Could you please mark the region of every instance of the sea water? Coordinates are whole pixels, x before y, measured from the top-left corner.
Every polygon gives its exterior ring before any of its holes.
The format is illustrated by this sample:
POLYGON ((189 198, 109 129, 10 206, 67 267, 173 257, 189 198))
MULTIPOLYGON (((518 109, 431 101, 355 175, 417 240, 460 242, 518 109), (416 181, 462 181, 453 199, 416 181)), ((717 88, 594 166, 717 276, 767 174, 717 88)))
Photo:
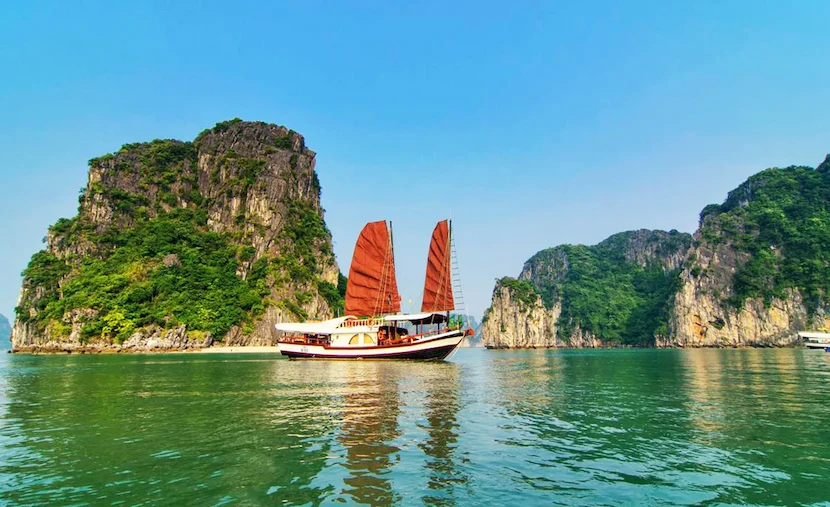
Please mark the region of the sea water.
POLYGON ((217 355, 209 354, 40 356, 0 355, 0 503, 13 505, 84 504, 308 505, 351 504, 388 505, 498 505, 825 504, 830 500, 830 353, 806 350, 563 350, 493 351, 465 349, 448 362, 292 361, 271 355, 217 355))

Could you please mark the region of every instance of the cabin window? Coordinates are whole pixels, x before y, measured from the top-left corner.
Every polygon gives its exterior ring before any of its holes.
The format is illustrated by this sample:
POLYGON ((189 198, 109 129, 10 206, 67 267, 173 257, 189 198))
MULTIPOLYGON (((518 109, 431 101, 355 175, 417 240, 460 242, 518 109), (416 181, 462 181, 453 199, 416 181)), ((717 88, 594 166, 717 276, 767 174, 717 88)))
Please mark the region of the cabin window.
POLYGON ((350 345, 354 345, 359 344, 359 341, 360 335, 358 334, 352 336, 349 342, 350 345))
POLYGON ((375 343, 372 337, 368 334, 363 334, 363 343, 366 344, 373 344, 375 343))

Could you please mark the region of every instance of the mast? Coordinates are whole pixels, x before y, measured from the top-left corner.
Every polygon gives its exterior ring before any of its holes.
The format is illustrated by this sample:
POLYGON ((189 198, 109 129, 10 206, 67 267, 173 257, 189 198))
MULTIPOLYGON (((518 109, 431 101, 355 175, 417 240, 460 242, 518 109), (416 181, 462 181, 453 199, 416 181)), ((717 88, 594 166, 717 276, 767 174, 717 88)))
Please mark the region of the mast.
MULTIPOLYGON (((389 245, 389 259, 391 263, 391 271, 392 277, 395 283, 395 292, 397 292, 396 276, 394 260, 395 259, 394 252, 394 246, 392 222, 391 219, 388 223, 389 245)), ((387 295, 388 301, 381 301, 379 306, 383 307, 384 303, 392 303, 391 299, 391 295, 387 295)), ((378 310, 376 314, 387 313, 391 313, 378 310)), ((378 297, 384 297, 383 291, 378 297)), ((400 305, 398 305, 398 309, 395 313, 400 311, 400 305)), ((400 301, 400 296, 398 296, 398 301, 400 301)), ((382 288, 386 290, 386 287, 382 288)))
MULTIPOLYGON (((447 258, 448 272, 450 276, 448 276, 449 279, 450 295, 452 299, 452 285, 451 270, 450 268, 452 260, 451 261, 452 251, 452 223, 451 219, 448 219, 447 248, 448 253, 447 258)), ((450 309, 447 309, 446 314, 447 324, 445 325, 449 326, 450 320, 450 309)), ((454 300, 453 305, 454 307, 454 300)))

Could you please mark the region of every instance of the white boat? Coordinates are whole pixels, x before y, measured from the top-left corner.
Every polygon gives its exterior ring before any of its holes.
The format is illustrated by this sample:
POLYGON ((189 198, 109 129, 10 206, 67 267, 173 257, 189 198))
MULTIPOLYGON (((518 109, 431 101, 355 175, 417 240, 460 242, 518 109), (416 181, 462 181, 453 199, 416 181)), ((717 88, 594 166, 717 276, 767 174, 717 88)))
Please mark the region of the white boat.
POLYGON ((346 316, 319 322, 297 322, 279 323, 274 326, 282 335, 277 345, 282 354, 292 358, 343 359, 403 359, 444 360, 454 352, 465 336, 472 334, 472 329, 464 329, 461 322, 452 323, 449 312, 454 309, 451 267, 451 224, 446 220, 438 223, 434 229, 429 251, 421 312, 413 314, 400 314, 400 296, 397 289, 391 228, 385 221, 368 223, 362 230, 356 245, 349 274, 345 302, 346 316))
POLYGON ((816 332, 798 332, 799 336, 804 340, 804 345, 809 348, 830 349, 830 333, 814 331, 816 332))

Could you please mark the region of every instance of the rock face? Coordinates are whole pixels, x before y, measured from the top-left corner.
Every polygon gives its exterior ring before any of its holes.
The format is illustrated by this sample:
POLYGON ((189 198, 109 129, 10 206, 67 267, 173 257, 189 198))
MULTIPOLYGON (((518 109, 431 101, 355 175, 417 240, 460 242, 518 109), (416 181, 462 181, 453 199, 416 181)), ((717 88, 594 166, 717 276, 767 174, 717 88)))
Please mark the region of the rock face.
POLYGON ((594 246, 564 245, 539 252, 526 262, 518 279, 504 278, 498 281, 494 290, 491 308, 486 311, 482 329, 485 345, 491 348, 569 347, 592 348, 619 345, 648 345, 653 338, 654 323, 663 305, 653 299, 651 292, 661 293, 672 287, 683 258, 691 243, 691 236, 676 232, 639 230, 617 234, 594 246), (613 293, 618 300, 608 299, 613 293))
POLYGON ((203 334, 188 332, 185 324, 173 329, 165 329, 157 327, 133 333, 126 341, 120 343, 104 340, 82 341, 78 340, 42 341, 14 349, 15 352, 45 353, 63 352, 68 353, 119 353, 124 352, 147 353, 195 350, 205 348, 214 345, 214 341, 209 333, 203 334))
POLYGON ((557 326, 561 312, 561 304, 555 303, 553 308, 549 309, 545 307, 540 296, 534 294, 534 298, 530 300, 523 300, 504 279, 498 281, 494 290, 492 304, 485 314, 481 332, 485 346, 489 348, 527 348, 564 347, 569 344, 557 338, 558 328, 557 326))
POLYGON ((4 315, 0 314, 0 350, 6 349, 9 344, 11 333, 11 326, 8 319, 4 315))
POLYGON ((541 251, 527 261, 518 279, 505 278, 496 283, 491 308, 485 313, 484 338, 488 347, 540 347, 629 345, 687 347, 785 346, 797 343, 799 330, 829 328, 830 270, 830 154, 818 168, 796 167, 766 169, 731 192, 723 204, 706 206, 700 216, 700 227, 693 237, 655 231, 638 231, 616 235, 594 247, 563 246, 541 251))
POLYGON ((765 170, 732 191, 723 205, 710 205, 703 210, 699 229, 695 235, 695 245, 680 276, 680 284, 671 304, 668 339, 658 341, 658 345, 687 347, 712 346, 786 346, 798 342, 798 331, 830 327, 827 309, 829 267, 825 252, 830 245, 827 214, 827 200, 830 196, 830 155, 818 168, 798 167, 765 170))
POLYGON ((773 298, 768 304, 759 299, 746 300, 740 308, 731 308, 714 295, 718 290, 718 285, 708 280, 700 280, 685 271, 681 276, 681 289, 675 296, 671 317, 669 322, 671 333, 668 338, 658 337, 656 345, 662 347, 696 347, 789 346, 798 342, 798 331, 830 327, 830 321, 825 317, 826 309, 811 314, 805 305, 799 291, 791 289, 785 298, 773 298))
POLYGON ((90 160, 88 184, 82 193, 77 217, 59 220, 47 233, 45 250, 35 255, 25 273, 11 342, 16 350, 136 350, 181 349, 219 344, 271 344, 273 324, 285 320, 330 317, 342 308, 341 277, 331 249, 331 236, 324 223, 314 153, 306 147, 303 136, 282 126, 237 120, 225 121, 201 133, 194 142, 167 140, 126 145, 116 153, 90 160))

